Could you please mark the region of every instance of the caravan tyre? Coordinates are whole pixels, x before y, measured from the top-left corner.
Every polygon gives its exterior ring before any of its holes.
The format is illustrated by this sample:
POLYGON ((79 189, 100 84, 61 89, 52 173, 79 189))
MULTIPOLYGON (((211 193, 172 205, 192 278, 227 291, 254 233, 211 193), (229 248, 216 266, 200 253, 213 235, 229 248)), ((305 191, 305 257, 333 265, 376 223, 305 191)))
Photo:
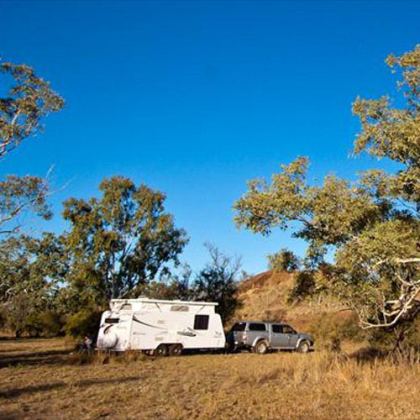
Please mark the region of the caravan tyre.
POLYGON ((168 346, 164 344, 160 344, 156 349, 154 352, 154 355, 159 357, 168 356, 168 346))
POLYGON ((182 351, 183 349, 181 344, 174 344, 169 346, 169 355, 172 356, 178 356, 182 354, 182 351))

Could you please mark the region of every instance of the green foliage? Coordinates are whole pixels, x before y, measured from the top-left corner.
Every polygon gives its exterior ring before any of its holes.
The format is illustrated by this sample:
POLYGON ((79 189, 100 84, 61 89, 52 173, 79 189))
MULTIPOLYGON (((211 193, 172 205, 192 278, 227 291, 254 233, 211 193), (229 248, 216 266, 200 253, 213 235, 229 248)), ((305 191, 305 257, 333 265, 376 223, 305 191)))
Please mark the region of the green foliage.
POLYGON ((96 336, 102 313, 101 308, 84 308, 69 316, 64 326, 64 330, 66 335, 74 337, 79 338, 83 337, 87 335, 92 337, 96 336))
POLYGON ((414 322, 410 324, 405 333, 403 343, 404 346, 409 348, 413 348, 417 350, 418 351, 420 351, 420 316, 417 316, 414 322))
POLYGON ((373 329, 367 337, 370 344, 373 347, 383 351, 392 351, 399 350, 403 352, 408 349, 413 349, 420 352, 420 316, 418 316, 411 322, 404 322, 395 327, 386 329, 373 329))
POLYGON ((49 191, 48 183, 44 180, 38 177, 29 176, 19 177, 10 174, 4 181, 0 181, 0 234, 8 234, 17 233, 20 226, 15 220, 24 213, 30 211, 47 220, 51 218, 52 214, 46 201, 49 191))
POLYGON ((63 320, 58 313, 50 310, 38 312, 32 311, 25 320, 25 326, 21 331, 31 337, 52 337, 57 336, 62 334, 63 326, 63 320))
POLYGON ((63 316, 56 312, 52 310, 48 310, 40 313, 37 317, 39 323, 41 327, 41 335, 45 337, 53 337, 58 336, 63 334, 64 321, 63 316))
POLYGON ((278 252, 274 254, 268 256, 269 268, 270 270, 281 271, 293 272, 299 269, 300 263, 299 258, 291 251, 287 249, 283 249, 278 252))
POLYGON ((310 271, 302 271, 295 274, 295 282, 294 286, 290 292, 289 298, 289 302, 292 302, 302 300, 306 297, 314 294, 315 289, 316 285, 314 275, 314 273, 310 271))
POLYGON ((175 227, 173 217, 164 210, 165 195, 144 185, 136 187, 132 181, 126 178, 118 176, 103 180, 100 185, 101 197, 87 200, 71 198, 64 203, 64 219, 70 223, 70 231, 63 235, 63 240, 70 263, 70 268, 66 278, 75 295, 79 296, 81 306, 87 303, 99 305, 106 305, 109 299, 138 296, 142 287, 160 275, 168 275, 171 265, 179 265, 178 257, 187 242, 185 231, 175 227))
POLYGON ((335 253, 335 264, 330 270, 328 287, 331 293, 339 297, 357 312, 362 326, 366 328, 388 328, 413 319, 420 308, 419 249, 420 227, 419 215, 420 203, 420 120, 419 116, 420 68, 420 46, 400 57, 389 56, 388 62, 394 69, 401 70, 403 79, 401 86, 403 108, 392 108, 390 99, 368 100, 357 99, 352 109, 361 120, 361 131, 356 140, 354 148, 356 155, 364 151, 373 156, 394 161, 400 166, 397 172, 389 174, 375 169, 365 172, 358 181, 352 182, 328 175, 322 185, 310 185, 307 180, 308 159, 300 157, 289 165, 283 165, 280 173, 273 175, 271 183, 259 180, 249 182, 249 191, 235 203, 237 224, 258 233, 269 234, 273 228, 292 229, 295 237, 306 240, 308 244, 306 266, 315 271, 325 264, 324 257, 329 251, 335 253))
POLYGON ((317 345, 331 351, 340 351, 342 342, 346 340, 356 342, 361 342, 366 338, 367 333, 360 329, 358 325, 358 320, 355 315, 340 317, 338 313, 325 313, 309 326, 309 330, 316 340, 317 345))
MULTIPOLYGON (((25 139, 34 134, 42 128, 42 118, 51 112, 56 112, 62 109, 64 102, 62 98, 50 88, 49 83, 37 76, 32 68, 26 65, 18 65, 11 63, 2 63, 0 66, 0 74, 11 77, 13 81, 8 90, 6 97, 0 99, 0 157, 4 156, 18 145, 25 139)), ((8 81, 7 76, 4 81, 8 81)))
POLYGON ((56 292, 56 286, 66 271, 66 267, 63 261, 63 249, 59 240, 52 233, 45 233, 41 238, 37 239, 24 235, 17 237, 10 237, 0 242, 0 302, 7 303, 11 301, 15 296, 20 296, 38 307, 44 308, 52 304, 52 300, 56 292))
POLYGON ((60 321, 54 322, 50 318, 58 312, 56 299, 58 283, 66 270, 63 260, 62 248, 58 239, 52 234, 45 233, 41 238, 33 238, 26 236, 10 237, 0 242, 0 301, 6 321, 6 326, 18 336, 22 334, 37 335, 48 335, 57 333, 61 327, 60 321), (50 333, 48 325, 52 327, 50 333))
POLYGON ((49 309, 43 309, 29 297, 23 293, 13 297, 7 304, 0 305, 0 310, 3 328, 13 332, 17 338, 25 335, 31 337, 49 337, 61 335, 63 327, 63 321, 59 314, 53 310, 49 309))
MULTIPOLYGON (((64 103, 61 97, 51 90, 49 83, 36 75, 31 67, 24 65, 17 65, 10 63, 2 63, 0 67, 0 75, 4 75, 6 83, 11 77, 12 82, 7 91, 6 97, 0 98, 0 158, 4 156, 19 145, 22 141, 38 132, 42 127, 42 120, 49 112, 57 112, 63 107, 64 103)), ((0 234, 7 234, 16 233, 19 229, 19 224, 15 223, 17 217, 28 211, 34 212, 45 219, 51 218, 51 212, 46 202, 49 191, 48 181, 34 176, 18 177, 10 174, 5 180, 0 182, 0 234)))
POLYGON ((224 255, 214 246, 206 244, 210 255, 210 262, 196 275, 194 283, 191 289, 191 297, 195 300, 211 302, 218 302, 217 312, 221 315, 224 322, 227 322, 233 314, 239 303, 236 295, 237 289, 237 278, 240 268, 240 262, 224 255))
POLYGON ((142 296, 154 299, 171 300, 188 300, 190 296, 190 291, 186 285, 176 280, 174 280, 169 283, 165 283, 160 281, 153 281, 149 283, 138 288, 139 295, 142 296))

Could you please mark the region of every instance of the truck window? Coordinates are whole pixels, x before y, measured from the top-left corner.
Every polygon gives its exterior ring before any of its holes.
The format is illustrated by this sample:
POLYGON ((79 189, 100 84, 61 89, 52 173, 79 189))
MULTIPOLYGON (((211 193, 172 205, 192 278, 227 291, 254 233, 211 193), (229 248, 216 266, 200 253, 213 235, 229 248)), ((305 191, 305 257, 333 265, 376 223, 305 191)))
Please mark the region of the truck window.
POLYGON ((234 325, 231 330, 232 331, 244 331, 246 326, 246 323, 244 322, 240 322, 235 324, 234 325))
POLYGON ((197 330, 206 330, 208 329, 209 321, 209 315, 195 315, 194 322, 194 329, 197 330))
POLYGON ((272 327, 272 332, 275 333, 283 333, 283 330, 282 325, 277 324, 273 324, 272 327))
POLYGON ((287 325, 284 325, 283 328, 283 333, 288 334, 296 334, 296 331, 291 327, 287 325))
POLYGON ((250 331, 266 331, 266 327, 265 324, 261 323, 250 323, 249 328, 250 331))

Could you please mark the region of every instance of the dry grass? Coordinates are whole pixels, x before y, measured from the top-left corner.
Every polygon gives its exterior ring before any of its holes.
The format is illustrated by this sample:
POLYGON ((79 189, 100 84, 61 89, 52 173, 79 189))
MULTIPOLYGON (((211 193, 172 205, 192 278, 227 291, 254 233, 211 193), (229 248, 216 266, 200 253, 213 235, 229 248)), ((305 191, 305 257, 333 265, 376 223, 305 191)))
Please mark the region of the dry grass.
POLYGON ((406 361, 376 360, 365 362, 356 359, 319 352, 306 355, 287 353, 279 353, 262 356, 250 354, 222 355, 197 355, 158 359, 139 357, 134 353, 123 357, 93 357, 93 363, 80 365, 77 356, 67 354, 63 340, 23 340, 19 342, 0 341, 0 358, 3 366, 12 365, 0 369, 0 418, 97 418, 101 417, 124 418, 307 418, 373 419, 386 418, 411 419, 420 418, 420 404, 418 400, 420 389, 420 366, 416 360, 406 361))

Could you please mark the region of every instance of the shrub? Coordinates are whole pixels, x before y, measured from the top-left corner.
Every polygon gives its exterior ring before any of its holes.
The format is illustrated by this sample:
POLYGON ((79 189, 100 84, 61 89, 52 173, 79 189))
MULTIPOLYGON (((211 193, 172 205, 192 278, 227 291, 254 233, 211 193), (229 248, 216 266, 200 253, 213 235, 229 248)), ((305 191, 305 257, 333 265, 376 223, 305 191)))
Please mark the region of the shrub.
POLYGON ((293 272, 299 269, 300 263, 299 258, 291 251, 287 249, 283 249, 278 252, 274 254, 268 256, 269 268, 270 270, 281 271, 293 272))
POLYGON ((420 351, 420 316, 417 316, 413 322, 402 323, 394 328, 382 329, 374 329, 369 331, 368 339, 370 344, 375 347, 382 350, 399 350, 404 351, 409 350, 420 351))
POLYGON ((39 314, 38 318, 42 329, 42 336, 47 337, 52 337, 62 335, 63 333, 64 322, 61 316, 57 313, 53 311, 46 311, 39 314))
POLYGON ((92 337, 96 336, 98 329, 102 312, 97 308, 94 309, 90 308, 85 308, 72 315, 68 317, 64 327, 65 333, 70 336, 77 338, 87 335, 92 337))
POLYGON ((348 340, 358 342, 363 341, 366 336, 366 332, 361 329, 358 325, 356 316, 353 314, 349 316, 341 317, 336 313, 322 314, 316 321, 312 323, 309 329, 314 336, 316 341, 321 347, 326 348, 331 351, 340 351, 342 340, 348 340))
POLYGON ((24 335, 31 337, 53 337, 62 334, 63 325, 63 321, 57 313, 50 310, 40 311, 34 308, 23 309, 22 301, 17 301, 18 304, 14 306, 2 307, 0 310, 0 327, 3 327, 15 333, 17 338, 24 335))
POLYGON ((295 275, 295 282, 294 286, 291 291, 288 298, 289 302, 292 302, 301 300, 308 296, 312 295, 315 291, 315 287, 316 285, 313 273, 309 271, 301 271, 295 275))

